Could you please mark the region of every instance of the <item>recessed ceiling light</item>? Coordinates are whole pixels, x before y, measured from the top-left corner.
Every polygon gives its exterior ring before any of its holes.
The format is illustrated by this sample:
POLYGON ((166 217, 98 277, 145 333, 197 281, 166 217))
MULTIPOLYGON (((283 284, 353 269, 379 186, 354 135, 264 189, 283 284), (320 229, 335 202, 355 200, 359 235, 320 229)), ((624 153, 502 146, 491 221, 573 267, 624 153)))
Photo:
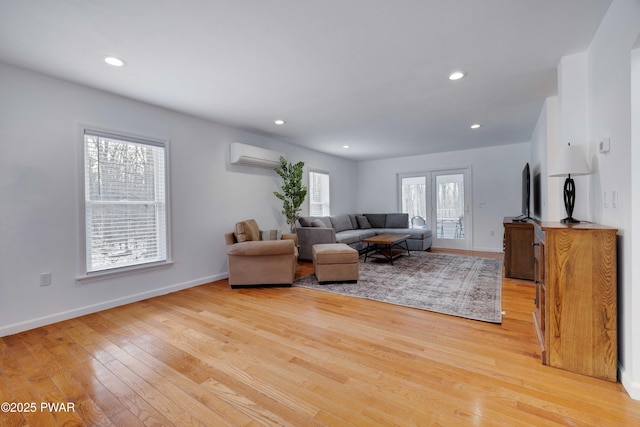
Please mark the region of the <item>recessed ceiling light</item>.
POLYGON ((476 123, 477 124, 473 124, 469 127, 472 129, 477 129, 481 127, 481 125, 476 123))
POLYGON ((343 145, 344 150, 345 149, 349 149, 350 147, 350 145, 343 145))
POLYGON ((465 78, 466 73, 461 71, 455 71, 449 75, 449 79, 452 80, 458 80, 463 78, 464 76, 465 78))
POLYGON ((274 123, 277 125, 284 125, 286 122, 285 121, 281 119, 276 119, 278 120, 274 120, 274 123))
POLYGON ((116 67, 123 67, 126 63, 123 59, 112 56, 106 56, 104 59, 105 62, 110 65, 116 67))

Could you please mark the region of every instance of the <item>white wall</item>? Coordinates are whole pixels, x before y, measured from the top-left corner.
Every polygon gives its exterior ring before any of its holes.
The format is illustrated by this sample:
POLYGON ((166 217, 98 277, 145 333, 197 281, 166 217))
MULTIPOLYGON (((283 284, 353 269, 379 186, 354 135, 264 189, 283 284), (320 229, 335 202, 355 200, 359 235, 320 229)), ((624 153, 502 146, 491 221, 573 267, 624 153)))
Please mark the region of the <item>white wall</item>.
POLYGON ((532 204, 535 218, 545 221, 549 219, 549 211, 556 212, 561 212, 562 199, 561 188, 562 184, 558 184, 554 178, 549 179, 548 174, 549 156, 548 147, 557 145, 558 111, 558 96, 546 98, 531 139, 531 150, 532 180, 535 181, 537 175, 539 175, 539 187, 532 190, 532 197, 537 199, 532 204))
MULTIPOLYGON (((550 173, 554 173, 554 161, 559 147, 570 143, 581 148, 584 156, 588 163, 590 149, 589 148, 587 132, 588 127, 587 76, 587 53, 583 52, 563 57, 558 67, 558 99, 559 135, 557 144, 552 144, 547 147, 549 159, 548 169, 550 173)), ((589 196, 590 182, 588 176, 572 176, 575 182, 575 205, 572 217, 581 220, 592 220, 589 196)), ((549 206, 549 220, 558 221, 568 216, 563 202, 549 206)), ((549 186, 553 193, 551 198, 559 194, 563 198, 563 190, 566 177, 550 177, 549 186)))
POLYGON ((223 236, 239 220, 255 218, 262 229, 287 227, 280 213, 281 204, 272 194, 279 186, 279 178, 273 170, 232 165, 228 164, 228 143, 235 141, 271 148, 286 153, 290 161, 304 161, 307 165, 329 171, 333 183, 340 182, 339 190, 333 191, 332 208, 337 212, 355 211, 356 169, 354 162, 326 155, 121 97, 16 68, 0 64, 0 302, 0 336, 136 300, 224 278, 228 272, 223 236), (79 275, 81 209, 79 205, 82 149, 81 128, 82 124, 154 138, 170 140, 171 202, 174 265, 163 269, 80 285, 75 279, 79 275), (39 274, 51 271, 52 283, 49 287, 39 287, 39 274))
POLYGON ((631 186, 631 231, 630 235, 632 251, 629 257, 630 261, 627 265, 629 270, 630 280, 624 294, 630 294, 627 302, 623 303, 624 319, 621 330, 623 338, 629 341, 622 356, 630 362, 624 362, 624 370, 623 379, 628 390, 632 391, 634 397, 640 400, 640 368, 638 360, 640 356, 640 341, 637 332, 633 335, 631 331, 637 331, 640 327, 640 291, 636 283, 640 280, 640 231, 640 168, 636 167, 640 164, 640 37, 632 54, 632 104, 631 109, 632 115, 631 164, 637 166, 631 168, 632 173, 631 186))
MULTIPOLYGON (((593 205, 593 218, 596 222, 615 227, 619 229, 619 312, 620 361, 623 384, 636 399, 640 399, 640 336, 637 332, 640 328, 640 299, 637 284, 640 277, 633 275, 633 247, 640 248, 640 241, 632 241, 631 235, 633 220, 631 207, 632 195, 631 172, 632 168, 631 119, 631 51, 640 33, 640 3, 636 0, 614 0, 600 26, 588 50, 588 88, 590 161, 595 170, 591 178, 593 205), (606 154, 598 154, 598 144, 605 137, 611 137, 611 151, 606 154), (618 193, 618 207, 603 202, 605 192, 610 196, 614 190, 618 193)), ((640 224, 636 219, 636 227, 640 224)))
POLYGON ((474 250, 503 251, 503 217, 508 216, 518 216, 521 212, 521 176, 524 165, 530 160, 530 143, 516 144, 476 149, 363 162, 358 163, 358 212, 395 212, 399 210, 398 201, 399 197, 397 175, 401 173, 472 166, 472 191, 473 225, 472 246, 474 250), (481 202, 486 207, 480 208, 481 202))
MULTIPOLYGON (((618 294, 619 356, 621 381, 632 397, 640 400, 640 327, 640 293, 637 286, 640 279, 640 231, 640 193, 636 187, 640 186, 640 175, 637 171, 640 158, 640 99, 631 97, 633 80, 635 97, 640 97, 640 54, 632 50, 640 34, 640 3, 636 0, 614 0, 600 26, 587 52, 562 58, 558 68, 559 88, 559 101, 558 126, 547 123, 549 136, 556 131, 559 136, 554 144, 552 137, 547 140, 547 159, 551 164, 558 146, 573 138, 579 140, 591 168, 592 174, 576 180, 576 208, 574 216, 579 219, 590 219, 597 223, 618 228, 618 294), (606 137, 611 138, 611 151, 605 154, 599 153, 599 142, 606 137), (612 190, 618 192, 618 205, 614 208, 612 201, 612 190), (631 118, 632 110, 634 114, 633 123, 631 118)), ((558 178, 549 178, 549 206, 555 203, 562 205, 562 192, 556 192, 552 180, 558 178)), ((532 138, 532 153, 543 151, 544 138, 532 138)), ((549 208, 547 214, 551 220, 557 219, 557 212, 549 208)), ((537 127, 545 127, 543 121, 551 116, 542 114, 537 127)))

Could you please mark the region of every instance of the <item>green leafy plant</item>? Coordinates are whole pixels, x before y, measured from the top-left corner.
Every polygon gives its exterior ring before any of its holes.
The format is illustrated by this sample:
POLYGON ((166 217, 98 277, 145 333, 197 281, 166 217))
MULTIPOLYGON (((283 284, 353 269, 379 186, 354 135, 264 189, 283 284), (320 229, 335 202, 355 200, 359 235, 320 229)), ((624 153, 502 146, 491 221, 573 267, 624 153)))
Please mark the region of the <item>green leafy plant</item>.
POLYGON ((307 194, 307 188, 302 183, 304 162, 293 163, 287 162, 285 158, 280 156, 280 167, 274 169, 283 180, 281 188, 282 192, 274 192, 274 195, 283 202, 283 210, 281 211, 290 227, 291 232, 295 232, 295 223, 300 216, 301 206, 307 194))

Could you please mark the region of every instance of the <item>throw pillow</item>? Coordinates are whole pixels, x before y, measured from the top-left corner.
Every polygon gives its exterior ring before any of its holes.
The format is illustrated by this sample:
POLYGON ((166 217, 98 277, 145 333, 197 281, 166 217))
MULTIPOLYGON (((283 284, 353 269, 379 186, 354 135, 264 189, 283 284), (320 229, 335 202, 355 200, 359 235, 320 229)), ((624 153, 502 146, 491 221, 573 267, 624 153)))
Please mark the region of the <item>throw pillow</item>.
POLYGON ((237 242, 254 241, 260 240, 260 231, 258 226, 255 220, 251 219, 249 220, 243 221, 236 224, 235 229, 235 235, 237 242))
POLYGON ((358 229, 359 227, 357 220, 357 216, 359 215, 354 214, 350 214, 348 215, 352 225, 351 228, 352 229, 358 229))
POLYGON ((339 215, 330 217, 330 221, 332 226, 336 233, 339 232, 353 229, 351 221, 348 215, 344 214, 345 215, 339 215))
POLYGON ((298 220, 298 221, 302 227, 311 227, 311 219, 304 217, 300 217, 298 220))
POLYGON ((361 229, 370 229, 372 228, 366 216, 357 216, 356 218, 358 223, 358 227, 361 229))
POLYGON ((262 240, 280 240, 283 233, 279 230, 263 230, 265 231, 260 231, 261 239, 262 240))
POLYGON ((322 221, 318 219, 315 219, 311 221, 311 225, 312 227, 323 228, 328 228, 322 221))

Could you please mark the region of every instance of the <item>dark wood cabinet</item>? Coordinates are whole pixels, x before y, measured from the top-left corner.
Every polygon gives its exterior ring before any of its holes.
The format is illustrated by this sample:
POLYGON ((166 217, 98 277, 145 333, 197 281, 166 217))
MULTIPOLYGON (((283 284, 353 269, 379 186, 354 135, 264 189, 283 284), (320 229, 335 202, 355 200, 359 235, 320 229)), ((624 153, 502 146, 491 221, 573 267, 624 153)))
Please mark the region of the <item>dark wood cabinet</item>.
POLYGON ((536 300, 536 309, 533 314, 536 331, 541 348, 542 362, 547 365, 611 381, 617 381, 617 320, 616 271, 617 267, 616 244, 617 229, 589 223, 567 224, 547 222, 534 222, 534 253, 536 300))
POLYGON ((534 230, 532 221, 520 222, 514 222, 513 218, 507 217, 503 219, 504 233, 504 255, 505 277, 529 280, 534 280, 534 251, 533 247, 534 237, 534 230))

